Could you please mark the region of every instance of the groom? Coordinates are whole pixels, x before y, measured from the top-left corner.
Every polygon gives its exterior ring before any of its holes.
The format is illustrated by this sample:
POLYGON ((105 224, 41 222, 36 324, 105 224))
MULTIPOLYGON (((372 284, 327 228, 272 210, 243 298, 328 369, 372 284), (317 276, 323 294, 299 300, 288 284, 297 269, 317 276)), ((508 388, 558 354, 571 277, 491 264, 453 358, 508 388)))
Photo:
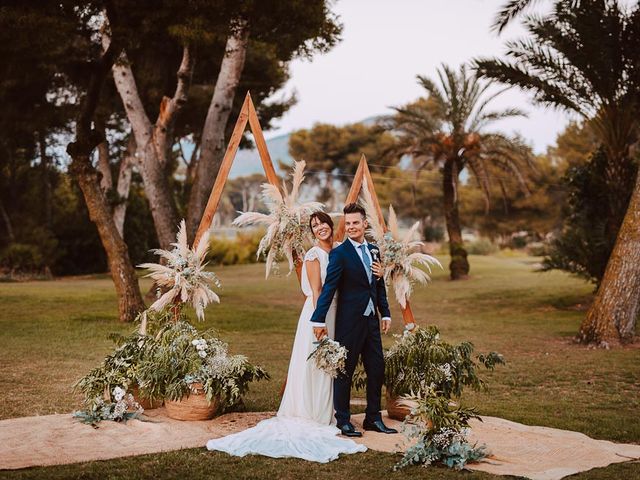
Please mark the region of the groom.
POLYGON ((348 239, 330 252, 325 282, 311 320, 316 338, 321 339, 326 333, 325 318, 335 293, 339 292, 335 325, 335 340, 348 349, 346 364, 346 374, 340 374, 334 382, 334 404, 337 425, 344 436, 359 437, 363 435, 350 423, 350 395, 352 379, 358 360, 361 355, 367 377, 367 405, 363 429, 386 433, 397 433, 397 430, 386 427, 381 419, 381 391, 384 380, 384 360, 381 341, 381 330, 387 334, 391 320, 384 282, 373 274, 372 265, 379 260, 379 250, 365 240, 365 230, 368 226, 364 208, 354 203, 344 206, 345 228, 348 239), (383 315, 381 327, 377 311, 383 315))

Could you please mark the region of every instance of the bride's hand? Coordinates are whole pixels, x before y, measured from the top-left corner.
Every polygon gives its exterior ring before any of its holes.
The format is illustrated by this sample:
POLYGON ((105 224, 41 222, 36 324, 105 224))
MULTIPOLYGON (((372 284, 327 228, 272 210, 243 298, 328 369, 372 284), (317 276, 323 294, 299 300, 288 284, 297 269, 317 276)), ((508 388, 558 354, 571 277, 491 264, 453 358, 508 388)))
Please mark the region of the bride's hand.
POLYGON ((313 332, 317 340, 320 341, 327 335, 327 329, 324 327, 313 327, 313 332))
POLYGON ((383 277, 384 273, 384 270, 380 262, 374 262, 372 265, 372 271, 375 276, 379 279, 383 277))

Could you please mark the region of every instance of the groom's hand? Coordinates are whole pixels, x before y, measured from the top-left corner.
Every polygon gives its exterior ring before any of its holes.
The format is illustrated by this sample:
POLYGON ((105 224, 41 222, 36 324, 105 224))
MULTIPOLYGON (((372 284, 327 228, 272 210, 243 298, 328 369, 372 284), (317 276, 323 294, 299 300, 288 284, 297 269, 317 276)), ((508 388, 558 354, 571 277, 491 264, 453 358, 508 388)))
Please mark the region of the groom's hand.
POLYGON ((381 329, 383 334, 387 334, 390 328, 391 322, 390 320, 382 320, 381 323, 381 329))
POLYGON ((322 340, 323 337, 327 335, 327 331, 326 327, 314 327, 313 330, 315 336, 318 341, 322 340))

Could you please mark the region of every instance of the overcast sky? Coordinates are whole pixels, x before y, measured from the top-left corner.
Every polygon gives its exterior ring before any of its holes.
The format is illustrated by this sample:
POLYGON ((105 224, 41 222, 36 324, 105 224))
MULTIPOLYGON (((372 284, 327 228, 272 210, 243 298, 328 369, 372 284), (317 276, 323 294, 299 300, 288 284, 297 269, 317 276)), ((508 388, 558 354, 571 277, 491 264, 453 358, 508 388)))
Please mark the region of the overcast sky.
MULTIPOLYGON (((506 0, 338 0, 332 9, 339 15, 344 26, 343 41, 327 54, 315 56, 311 61, 297 59, 291 63, 291 77, 284 92, 296 91, 299 102, 277 123, 278 129, 268 133, 267 138, 322 122, 341 125, 362 120, 372 116, 390 113, 389 107, 404 104, 421 96, 424 92, 415 80, 417 74, 435 77, 437 67, 444 62, 455 67, 477 56, 494 56, 503 54, 505 40, 522 36, 523 30, 515 24, 499 37, 489 29, 496 12, 506 0)), ((495 106, 517 106, 529 112, 528 118, 506 120, 496 125, 496 129, 520 133, 532 144, 536 152, 543 152, 555 139, 568 120, 567 114, 533 105, 527 95, 512 89, 497 100, 495 106)))

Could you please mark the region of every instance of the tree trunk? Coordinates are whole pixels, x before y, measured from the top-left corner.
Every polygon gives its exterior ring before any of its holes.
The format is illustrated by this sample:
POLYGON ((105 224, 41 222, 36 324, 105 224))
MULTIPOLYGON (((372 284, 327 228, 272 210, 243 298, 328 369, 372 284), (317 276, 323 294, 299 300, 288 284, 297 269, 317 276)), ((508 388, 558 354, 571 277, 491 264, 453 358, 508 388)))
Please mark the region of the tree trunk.
POLYGON ((249 27, 247 22, 241 19, 234 22, 227 40, 225 52, 203 129, 200 150, 200 156, 197 166, 193 185, 190 194, 187 217, 187 226, 189 238, 193 239, 203 215, 205 207, 223 158, 225 150, 225 132, 236 91, 244 66, 249 35, 249 27))
POLYGON ((449 246, 451 261, 449 266, 450 270, 450 279, 455 280, 462 279, 467 277, 470 269, 463 243, 460 223, 457 192, 458 174, 456 169, 454 160, 447 160, 443 170, 443 185, 444 213, 446 226, 449 238, 449 246))
POLYGON ((593 303, 589 310, 580 328, 579 339, 581 343, 591 343, 606 348, 613 344, 632 341, 635 331, 635 326, 640 310, 640 171, 636 176, 635 186, 612 253, 607 264, 605 273, 593 303))
POLYGON ((2 218, 8 238, 10 242, 15 242, 15 236, 13 230, 12 224, 9 216, 0 197, 0 217, 2 218))
POLYGON ((137 90, 137 86, 131 69, 126 60, 113 65, 113 74, 116 87, 122 99, 138 148, 139 156, 139 168, 149 203, 158 241, 162 249, 170 249, 170 245, 175 239, 175 234, 177 230, 177 213, 167 178, 164 169, 165 162, 158 157, 157 142, 153 141, 154 128, 147 116, 137 90))
MULTIPOLYGON (((172 126, 177 113, 186 103, 188 86, 193 69, 194 63, 189 47, 185 46, 183 50, 183 57, 178 73, 178 81, 173 98, 163 97, 158 118, 155 125, 151 123, 144 109, 132 70, 126 58, 112 67, 116 87, 121 97, 138 146, 138 152, 141 157, 139 165, 147 198, 149 202, 159 243, 162 249, 171 249, 170 244, 174 242, 178 224, 178 216, 174 197, 165 170, 170 143, 172 139, 172 126)), ((103 44, 107 42, 108 38, 103 40, 103 44)))
POLYGON ((195 176, 195 168, 197 164, 198 153, 200 146, 200 141, 198 138, 194 138, 194 147, 189 160, 187 167, 185 182, 187 184, 192 184, 194 180, 195 176))
POLYGON ((130 260, 127 246, 118 232, 105 194, 101 188, 96 171, 91 166, 89 156, 77 155, 73 159, 71 168, 81 188, 89 213, 90 219, 96 224, 102 244, 107 254, 109 269, 115 286, 118 299, 119 320, 126 322, 132 322, 145 307, 138 285, 138 280, 130 260))
POLYGON ((46 136, 43 131, 39 131, 38 137, 42 174, 43 196, 45 224, 50 228, 52 224, 52 190, 49 165, 50 161, 46 153, 46 136))
POLYGON ((120 164, 117 184, 116 188, 119 200, 114 209, 113 215, 117 230, 122 238, 124 238, 123 232, 132 175, 133 166, 136 161, 136 145, 135 138, 132 134, 129 138, 126 152, 120 164))
POLYGON ((97 147, 98 156, 97 169, 100 175, 99 181, 102 191, 106 193, 113 189, 113 181, 111 171, 109 153, 109 145, 106 136, 106 129, 102 120, 99 120, 94 123, 96 123, 96 127, 100 132, 104 138, 104 139, 97 147))
MULTIPOLYGON (((113 218, 113 213, 105 195, 100 186, 97 172, 91 164, 91 155, 96 146, 104 140, 101 135, 93 126, 95 114, 104 82, 122 48, 120 41, 113 41, 105 49, 102 56, 90 63, 91 69, 86 93, 82 98, 75 124, 75 141, 67 145, 67 151, 72 159, 70 170, 79 183, 92 221, 96 224, 101 241, 105 249, 112 278, 114 282, 118 299, 119 317, 121 321, 132 321, 145 307, 139 289, 137 278, 128 254, 128 248, 118 233, 113 218)), ((108 0, 105 4, 106 14, 110 20, 116 19, 117 15, 113 3, 108 0)))

